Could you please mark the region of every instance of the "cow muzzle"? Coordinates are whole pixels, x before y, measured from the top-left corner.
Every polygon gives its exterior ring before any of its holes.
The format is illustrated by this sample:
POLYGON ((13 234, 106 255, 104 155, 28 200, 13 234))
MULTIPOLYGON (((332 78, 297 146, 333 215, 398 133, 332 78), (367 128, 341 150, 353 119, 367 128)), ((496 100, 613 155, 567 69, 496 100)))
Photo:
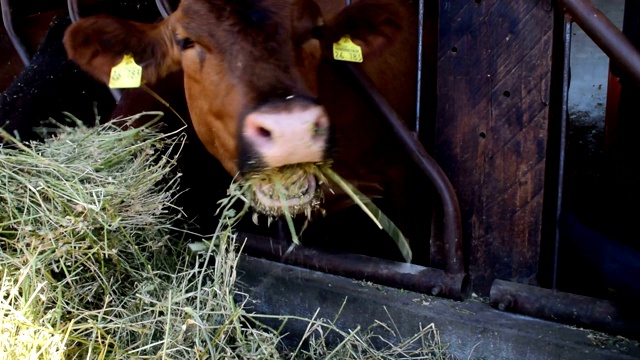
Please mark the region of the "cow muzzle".
POLYGON ((308 212, 320 203, 321 193, 315 164, 325 162, 330 136, 330 123, 325 108, 307 99, 298 99, 294 98, 266 104, 248 113, 241 122, 239 167, 243 178, 247 179, 252 183, 254 208, 263 213, 270 215, 284 214, 283 207, 293 214, 308 212))
POLYGON ((324 107, 304 102, 285 107, 264 107, 250 113, 246 116, 242 125, 240 142, 241 146, 241 153, 246 153, 250 159, 241 156, 241 161, 240 168, 246 170, 252 168, 270 169, 292 164, 315 162, 323 161, 329 137, 329 120, 324 107))

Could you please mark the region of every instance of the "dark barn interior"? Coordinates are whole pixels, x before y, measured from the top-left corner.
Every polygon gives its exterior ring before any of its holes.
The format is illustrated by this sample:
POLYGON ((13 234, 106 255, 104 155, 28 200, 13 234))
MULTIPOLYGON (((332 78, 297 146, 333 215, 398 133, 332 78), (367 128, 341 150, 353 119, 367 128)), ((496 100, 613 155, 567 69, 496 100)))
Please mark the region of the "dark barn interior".
MULTIPOLYGON (((640 217, 637 162, 638 109, 635 102, 640 95, 640 3, 626 0, 621 31, 588 0, 509 0, 409 1, 415 12, 416 75, 407 86, 415 89, 415 113, 397 114, 376 97, 390 95, 372 90, 357 66, 349 64, 346 71, 371 95, 372 105, 387 116, 391 128, 416 164, 406 185, 417 190, 403 217, 415 260, 412 264, 357 254, 328 252, 314 247, 300 247, 284 256, 290 240, 240 229, 247 238, 244 262, 239 265, 249 294, 260 299, 255 309, 268 313, 291 311, 306 316, 320 306, 327 315, 349 296, 352 315, 344 325, 381 316, 384 305, 410 330, 418 326, 411 321, 434 322, 453 352, 462 358, 509 359, 640 359, 640 310, 640 243, 634 223, 640 217), (572 82, 579 82, 580 71, 570 71, 571 37, 578 25, 609 58, 604 127, 596 135, 600 152, 584 146, 584 131, 569 118, 569 95, 572 82), (389 290, 364 289, 349 279, 366 280, 380 285, 389 290), (592 341, 594 331, 612 337, 606 345, 592 341), (428 298, 431 306, 416 305, 415 297, 428 298), (549 339, 542 347, 539 338, 549 339)), ((32 0, 26 1, 2 0, 3 26, 0 30, 0 91, 8 88, 35 53, 54 16, 76 9, 80 17, 104 12, 143 22, 155 22, 163 17, 155 1, 145 0, 32 0)), ((104 100, 99 111, 106 117, 114 105, 107 89, 98 87, 90 93, 104 100)), ((350 5, 344 0, 317 0, 326 13, 350 5)), ((348 236, 369 236, 354 229, 348 236)), ((93 113, 93 104, 87 101, 86 113, 93 113)), ((164 5, 174 9, 178 1, 169 1, 164 5)), ((293 326, 291 333, 304 331, 293 326)), ((3 117, 9 110, 0 108, 3 117)))

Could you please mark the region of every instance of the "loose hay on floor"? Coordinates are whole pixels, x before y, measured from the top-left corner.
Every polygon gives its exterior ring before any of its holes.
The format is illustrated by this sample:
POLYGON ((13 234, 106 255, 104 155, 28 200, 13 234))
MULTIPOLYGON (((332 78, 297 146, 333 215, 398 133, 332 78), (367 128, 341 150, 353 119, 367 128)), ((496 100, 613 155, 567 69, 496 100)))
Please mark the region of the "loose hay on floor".
POLYGON ((153 127, 123 131, 108 124, 94 128, 65 128, 55 139, 23 146, 17 145, 0 147, 0 359, 120 359, 124 358, 209 359, 278 359, 282 358, 389 359, 415 357, 426 359, 447 359, 432 325, 402 344, 391 344, 381 351, 374 348, 366 331, 345 332, 336 328, 331 321, 310 318, 307 338, 314 346, 310 349, 284 349, 278 331, 258 325, 266 315, 248 314, 237 298, 235 265, 238 260, 238 245, 232 231, 235 214, 230 208, 222 208, 222 220, 214 237, 204 240, 204 250, 191 257, 179 239, 171 238, 171 224, 176 213, 169 211, 178 189, 179 176, 175 172, 176 157, 185 138, 181 133, 163 135, 153 127), (323 335, 331 331, 341 333, 344 340, 336 347, 327 346, 323 335))

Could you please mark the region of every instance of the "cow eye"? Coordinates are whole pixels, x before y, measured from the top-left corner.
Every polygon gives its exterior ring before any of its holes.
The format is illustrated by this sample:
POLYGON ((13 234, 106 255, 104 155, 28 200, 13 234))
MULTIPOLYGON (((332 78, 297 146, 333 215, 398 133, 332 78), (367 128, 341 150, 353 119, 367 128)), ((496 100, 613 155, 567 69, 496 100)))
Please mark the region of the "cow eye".
POLYGON ((192 39, 188 38, 185 38, 177 40, 178 44, 182 50, 185 50, 194 47, 195 44, 194 43, 192 39))

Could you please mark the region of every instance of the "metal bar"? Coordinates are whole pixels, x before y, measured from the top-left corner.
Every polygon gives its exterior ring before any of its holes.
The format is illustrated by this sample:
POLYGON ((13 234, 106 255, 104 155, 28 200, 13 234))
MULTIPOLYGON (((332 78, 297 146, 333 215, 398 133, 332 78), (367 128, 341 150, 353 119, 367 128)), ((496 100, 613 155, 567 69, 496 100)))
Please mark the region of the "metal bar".
POLYGON ((558 262, 558 253, 560 237, 559 226, 559 221, 562 209, 564 179, 566 142, 567 131, 568 113, 569 80, 572 26, 572 22, 569 16, 565 15, 564 28, 564 36, 563 41, 564 45, 562 91, 562 102, 560 118, 559 156, 558 171, 558 178, 555 221, 554 242, 554 251, 552 281, 552 289, 556 289, 558 262))
POLYGON ((637 311, 637 304, 629 304, 625 307, 611 301, 603 300, 575 294, 560 292, 548 289, 501 280, 495 280, 490 291, 490 306, 503 311, 508 311, 528 316, 601 331, 638 339, 640 335, 640 318, 637 311))
POLYGON ((637 84, 640 84, 640 53, 622 32, 597 8, 588 0, 559 0, 560 4, 564 9, 584 31, 620 68, 631 76, 637 84))
POLYGON ((167 1, 167 0, 155 0, 157 7, 161 14, 164 19, 168 18, 172 12, 171 8, 167 1))
POLYGON ((412 133, 376 88, 374 83, 364 71, 355 64, 343 63, 349 71, 357 80, 360 85, 364 88, 366 93, 388 121, 396 135, 416 163, 429 179, 440 197, 443 213, 443 219, 434 222, 434 226, 442 227, 442 231, 446 258, 446 273, 451 274, 461 274, 465 273, 462 238, 461 221, 461 215, 456 193, 446 175, 437 163, 426 151, 422 145, 412 133))
POLYGON ((10 40, 15 49, 25 66, 28 66, 30 62, 30 57, 25 47, 20 40, 18 36, 15 32, 13 26, 11 14, 10 0, 0 0, 0 4, 2 15, 2 19, 6 30, 10 40))
POLYGON ((78 5, 77 0, 67 0, 68 13, 72 22, 73 23, 77 22, 80 18, 78 5))
POLYGON ((430 268, 412 264, 381 259, 356 254, 330 253, 309 247, 292 245, 288 240, 268 238, 251 234, 238 233, 239 243, 245 242, 244 251, 250 255, 284 263, 355 279, 369 281, 383 285, 456 300, 463 300, 468 298, 470 290, 468 276, 464 273, 451 274, 439 269, 430 268))
POLYGON ((421 106, 422 80, 423 47, 424 7, 424 0, 419 0, 418 34, 418 47, 417 52, 418 58, 417 63, 416 86, 416 108, 415 131, 415 135, 417 139, 420 139, 421 106))

